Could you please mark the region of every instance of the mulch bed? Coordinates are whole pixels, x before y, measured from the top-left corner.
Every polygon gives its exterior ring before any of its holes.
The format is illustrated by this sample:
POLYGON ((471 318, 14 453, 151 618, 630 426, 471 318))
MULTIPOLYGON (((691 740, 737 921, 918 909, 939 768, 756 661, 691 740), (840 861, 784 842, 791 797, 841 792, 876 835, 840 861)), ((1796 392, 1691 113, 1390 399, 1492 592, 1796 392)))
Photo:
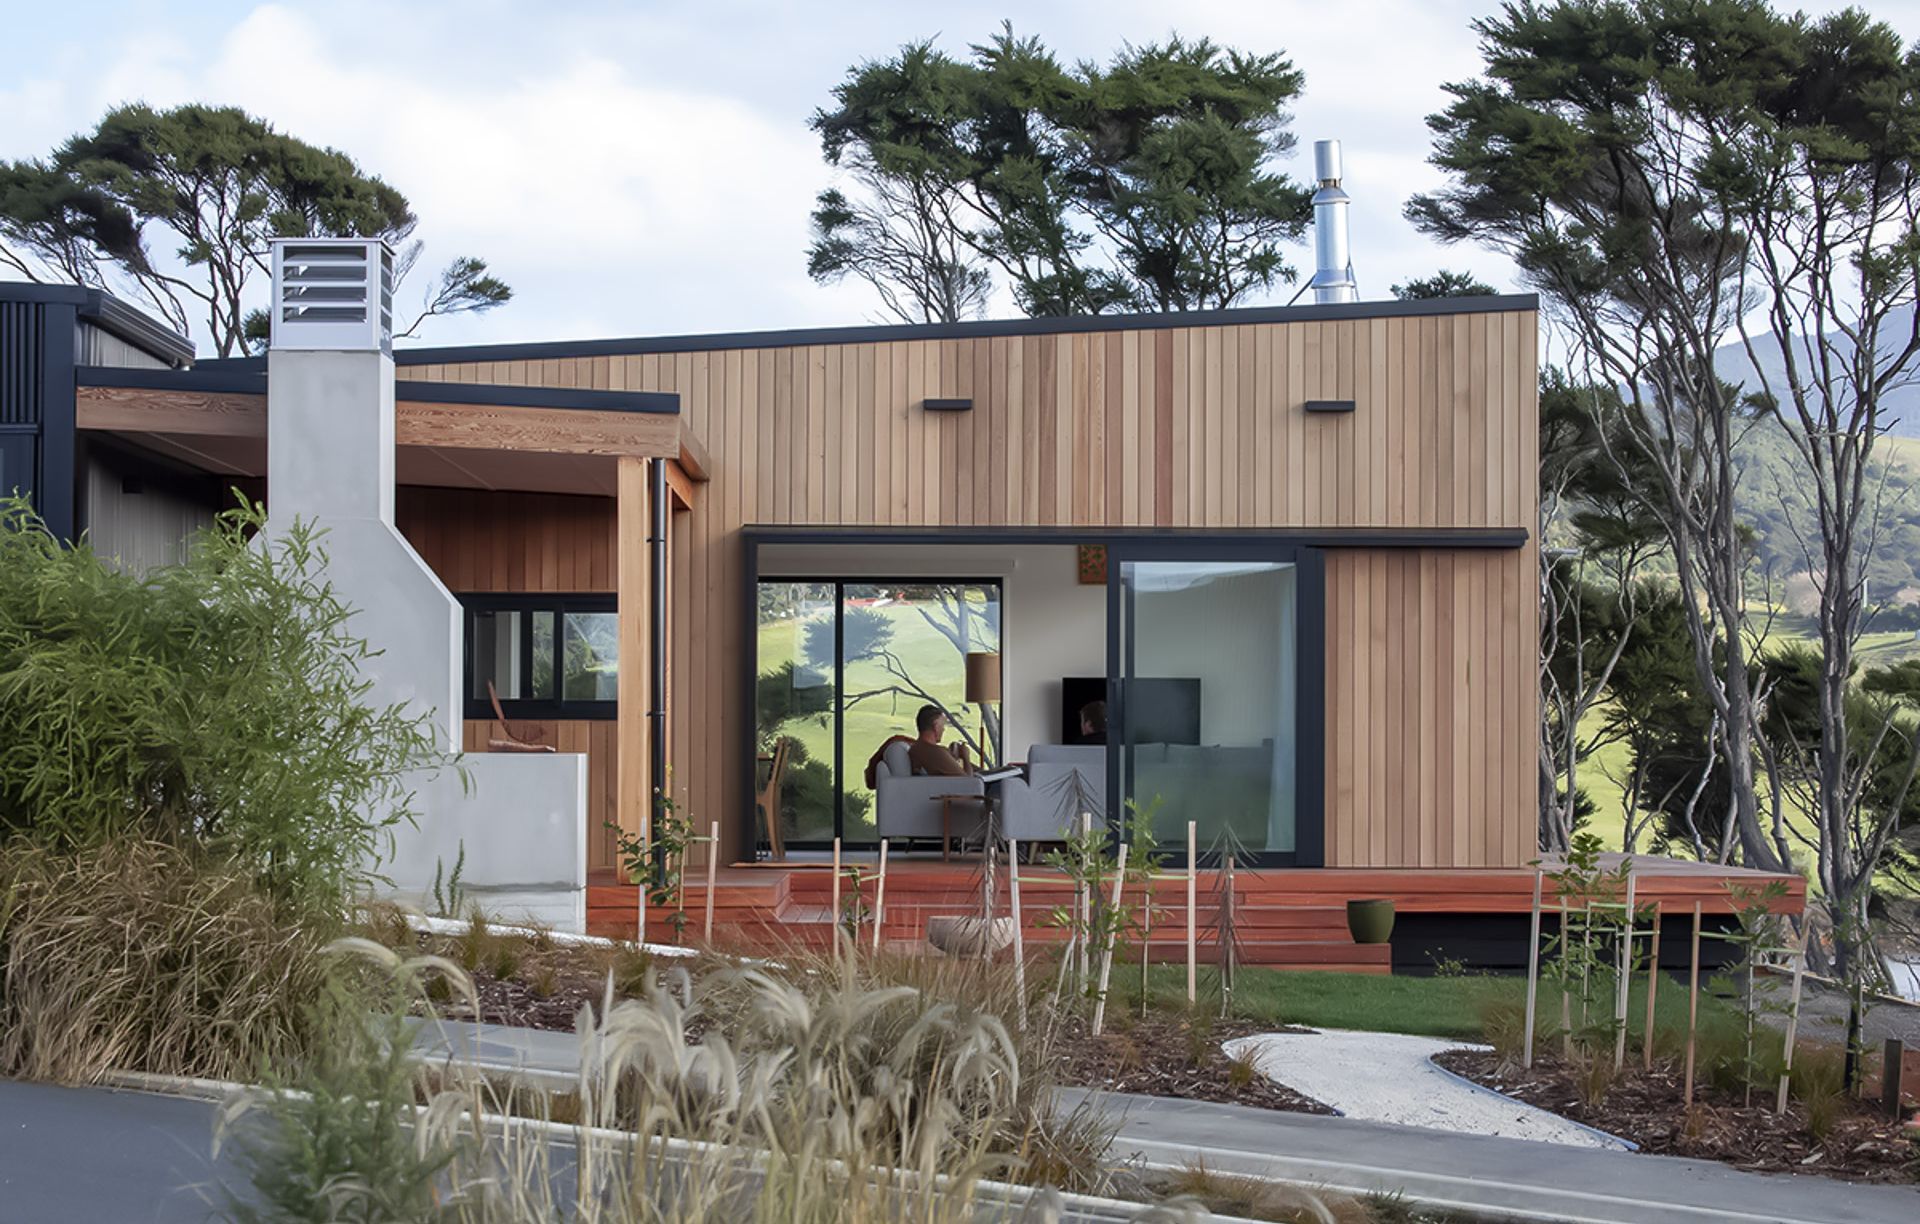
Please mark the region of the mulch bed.
MULTIPOLYGON (((1060 1038, 1066 1052, 1062 1081, 1075 1086, 1305 1113, 1331 1114, 1330 1108, 1235 1064, 1222 1050, 1223 1043, 1242 1036, 1275 1031, 1275 1025, 1228 1020, 1206 1022, 1196 1035, 1185 1018, 1158 1013, 1142 1020, 1135 1014, 1109 1014, 1104 1035, 1092 1039, 1085 1018, 1070 1019, 1060 1038)), ((457 999, 439 1005, 448 1017, 571 1033, 581 1006, 602 1007, 611 955, 603 950, 555 945, 544 949, 525 947, 511 977, 497 978, 484 963, 470 971, 480 1005, 477 1018, 457 999)), ((458 940, 425 936, 423 949, 456 959, 458 940)))
POLYGON ((1072 1086, 1313 1114, 1333 1114, 1329 1107, 1260 1075, 1244 1064, 1237 1065, 1222 1051, 1222 1043, 1248 1035, 1292 1030, 1273 1025, 1231 1020, 1209 1022, 1196 1034, 1184 1017, 1159 1013, 1143 1019, 1136 1014, 1108 1017, 1107 1030, 1098 1038, 1089 1037, 1084 1019, 1070 1021, 1061 1041, 1067 1051, 1062 1080, 1072 1086))
POLYGON ((1786 1115, 1775 1115, 1772 1091, 1756 1091, 1753 1106, 1697 1082, 1693 1114, 1685 1110, 1683 1072, 1676 1064, 1658 1062, 1648 1073, 1633 1058, 1596 1107, 1585 1101, 1574 1070, 1553 1055, 1537 1056, 1534 1068, 1525 1071, 1492 1052, 1456 1050, 1436 1056, 1436 1063, 1479 1084, 1638 1144, 1642 1152, 1714 1160, 1748 1171, 1814 1174, 1856 1181, 1911 1182, 1920 1176, 1920 1151, 1902 1135, 1901 1124, 1876 1114, 1864 1103, 1839 1117, 1823 1141, 1808 1133, 1805 1113, 1798 1101, 1790 1101, 1786 1115))

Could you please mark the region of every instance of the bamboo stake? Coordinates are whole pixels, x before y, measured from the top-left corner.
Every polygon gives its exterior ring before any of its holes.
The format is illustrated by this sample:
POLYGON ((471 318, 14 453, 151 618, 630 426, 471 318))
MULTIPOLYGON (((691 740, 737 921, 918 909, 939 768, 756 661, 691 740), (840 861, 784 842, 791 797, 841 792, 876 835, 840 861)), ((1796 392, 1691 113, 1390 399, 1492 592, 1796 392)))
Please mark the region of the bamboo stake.
POLYGON ((1148 1006, 1149 976, 1149 967, 1153 910, 1153 878, 1150 870, 1144 884, 1144 904, 1140 974, 1140 1012, 1142 1020, 1146 1018, 1148 1006))
POLYGON ((1534 1031, 1536 1021, 1542 896, 1544 871, 1536 867, 1531 906, 1527 991, 1525 1010, 1525 1028, 1523 1040, 1523 1067, 1531 1069, 1533 1058, 1534 1031))
MULTIPOLYGON (((1094 1016, 1091 1032, 1094 1037, 1101 1036, 1112 964, 1118 933, 1117 928, 1107 934, 1103 942, 1094 1016)), ((1119 848, 1118 864, 1112 889, 1111 912, 1117 916, 1120 907, 1129 847, 1124 841, 1119 848)))
POLYGON ((1582 979, 1580 1024, 1584 1030, 1588 1026, 1591 987, 1592 947, 1592 901, 1588 900, 1582 903, 1582 942, 1583 954, 1581 959, 1582 979))
POLYGON ((1645 1023, 1643 1034, 1643 1069, 1650 1071, 1652 1067, 1656 1016, 1656 1000, 1660 958, 1660 942, 1662 927, 1662 903, 1656 899, 1653 906, 1652 933, 1650 943, 1645 1023))
POLYGON ((1685 1059, 1685 1106, 1690 1109, 1693 1102, 1694 1091, 1701 927, 1701 902, 1695 900, 1693 912, 1689 982, 1688 1026, 1685 1059))
MULTIPOLYGON (((1086 878, 1091 868, 1090 847, 1091 813, 1081 812, 1081 873, 1076 888, 1076 922, 1079 932, 1087 932, 1092 920, 1092 902, 1086 878)), ((1089 939, 1077 939, 1073 950, 1079 989, 1084 991, 1089 965, 1089 939)))
POLYGON ((1615 1050, 1615 1071, 1619 1071, 1624 1065, 1627 1034, 1627 1018, 1631 970, 1632 946, 1636 933, 1637 922, 1635 910, 1637 875, 1628 867, 1624 924, 1616 950, 1616 995, 1613 1021, 1616 1033, 1615 1050))
POLYGON ((717 874, 717 861, 720 847, 718 821, 712 821, 710 825, 705 904, 704 909, 704 942, 711 947, 713 936, 717 874))
POLYGON ((1794 1055, 1806 957, 1807 931, 1804 926, 1799 949, 1795 955, 1795 965, 1791 988, 1783 1056, 1783 1068, 1777 1089, 1776 1115, 1785 1115, 1794 1055))
POLYGON ((876 899, 873 920, 872 950, 876 953, 880 951, 884 916, 884 901, 889 851, 889 840, 883 837, 879 844, 879 862, 876 885, 876 899))
POLYGON ((1563 1061, 1571 1058, 1571 1035, 1570 980, 1565 969, 1564 960, 1570 945, 1569 910, 1563 893, 1559 903, 1560 953, 1562 986, 1560 1016, 1561 1051, 1563 1061))
POLYGON ((1187 966, 1187 1001, 1191 1007, 1196 1001, 1197 995, 1196 925, 1197 840, 1196 822, 1190 820, 1187 825, 1187 840, 1188 862, 1186 888, 1186 944, 1187 966))
POLYGON ((834 958, 838 958, 840 947, 840 929, 842 853, 842 841, 840 837, 834 837, 832 845, 832 873, 830 923, 834 958))
POLYGON ((1008 838, 1009 867, 1008 872, 1009 904, 1013 930, 1016 988, 1018 1002, 1020 1027, 1025 1030, 1027 1017, 1026 984, 1022 909, 1020 894, 1019 861, 1016 839, 1008 838))

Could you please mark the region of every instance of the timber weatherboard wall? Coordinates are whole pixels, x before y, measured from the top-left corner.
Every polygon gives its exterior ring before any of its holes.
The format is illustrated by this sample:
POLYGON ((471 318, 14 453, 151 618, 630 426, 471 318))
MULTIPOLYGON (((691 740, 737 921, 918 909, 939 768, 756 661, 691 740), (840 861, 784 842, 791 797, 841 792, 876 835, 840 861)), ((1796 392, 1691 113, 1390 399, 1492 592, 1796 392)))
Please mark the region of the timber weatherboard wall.
POLYGON ((673 637, 678 694, 671 748, 675 797, 696 822, 721 819, 730 857, 745 854, 740 750, 751 714, 738 701, 750 645, 742 637, 743 526, 1178 528, 1229 531, 1266 528, 1505 529, 1526 534, 1520 547, 1494 550, 1328 549, 1326 847, 1328 864, 1467 866, 1518 865, 1532 857, 1534 736, 1537 318, 1532 298, 1228 312, 1185 320, 1112 318, 586 344, 398 354, 414 380, 678 393, 685 428, 706 447, 712 474, 691 514, 677 517, 671 605, 676 624, 701 628, 673 637), (926 412, 926 398, 970 398, 971 412, 926 412), (1353 413, 1307 413, 1306 400, 1354 400, 1353 413))
MULTIPOLYGON (((396 526, 453 594, 612 594, 615 590, 615 509, 613 499, 604 497, 401 486, 396 497, 396 526)), ((588 755, 587 839, 590 870, 614 867, 614 840, 606 822, 616 821, 617 743, 613 719, 513 719, 514 730, 561 751, 588 755)), ((496 732, 493 720, 469 719, 464 722, 463 751, 483 752, 496 732)))

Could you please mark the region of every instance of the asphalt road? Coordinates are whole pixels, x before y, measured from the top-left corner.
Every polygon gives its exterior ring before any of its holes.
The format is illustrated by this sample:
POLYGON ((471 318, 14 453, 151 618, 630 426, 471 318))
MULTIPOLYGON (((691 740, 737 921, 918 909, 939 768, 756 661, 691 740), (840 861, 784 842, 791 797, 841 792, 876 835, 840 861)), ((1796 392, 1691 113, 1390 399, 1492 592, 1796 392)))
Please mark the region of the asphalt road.
POLYGON ((238 1176, 229 1156, 216 1163, 210 1153, 215 1106, 209 1102, 97 1088, 73 1088, 0 1080, 0 1221, 4 1224, 70 1224, 96 1221, 123 1224, 191 1224, 219 1218, 222 1178, 238 1176))
POLYGON ((1217 1104, 1110 1093, 1103 1099, 1120 1120, 1114 1154, 1135 1153, 1150 1162, 1178 1166, 1199 1159, 1218 1171, 1326 1186, 1352 1193, 1399 1192, 1429 1204, 1503 1216, 1599 1224, 1913 1224, 1920 1219, 1920 1188, 1858 1185, 1822 1178, 1745 1173, 1717 1163, 1584 1148, 1217 1104))

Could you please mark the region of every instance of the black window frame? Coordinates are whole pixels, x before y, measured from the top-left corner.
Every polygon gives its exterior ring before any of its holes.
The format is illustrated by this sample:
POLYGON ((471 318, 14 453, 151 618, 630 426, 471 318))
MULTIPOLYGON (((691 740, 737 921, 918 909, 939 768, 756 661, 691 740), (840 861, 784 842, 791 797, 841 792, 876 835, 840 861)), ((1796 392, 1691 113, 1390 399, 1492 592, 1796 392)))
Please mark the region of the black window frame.
MULTIPOLYGON (((566 699, 564 693, 564 618, 569 614, 606 614, 618 612, 617 596, 612 593, 473 593, 457 595, 463 607, 463 682, 467 718, 475 720, 490 720, 495 716, 486 691, 475 684, 475 621, 477 613, 554 613, 554 698, 500 699, 501 712, 510 719, 614 720, 618 715, 617 699, 566 699)), ((521 636, 522 666, 531 672, 532 616, 523 618, 521 636)))

